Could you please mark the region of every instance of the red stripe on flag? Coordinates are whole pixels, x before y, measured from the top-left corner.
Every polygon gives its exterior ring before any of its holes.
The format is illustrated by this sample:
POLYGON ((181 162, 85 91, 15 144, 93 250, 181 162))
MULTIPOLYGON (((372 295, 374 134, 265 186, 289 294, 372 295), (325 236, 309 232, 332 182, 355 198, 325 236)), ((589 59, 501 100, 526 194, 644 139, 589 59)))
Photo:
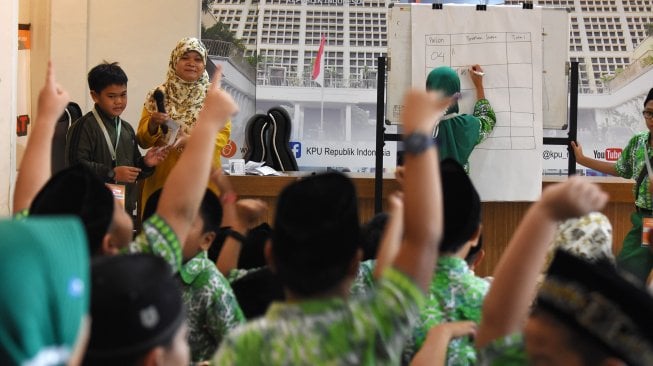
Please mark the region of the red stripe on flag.
POLYGON ((325 43, 326 39, 324 35, 322 35, 317 55, 313 65, 312 76, 312 80, 316 80, 319 76, 322 71, 320 67, 321 63, 321 60, 323 56, 325 43))

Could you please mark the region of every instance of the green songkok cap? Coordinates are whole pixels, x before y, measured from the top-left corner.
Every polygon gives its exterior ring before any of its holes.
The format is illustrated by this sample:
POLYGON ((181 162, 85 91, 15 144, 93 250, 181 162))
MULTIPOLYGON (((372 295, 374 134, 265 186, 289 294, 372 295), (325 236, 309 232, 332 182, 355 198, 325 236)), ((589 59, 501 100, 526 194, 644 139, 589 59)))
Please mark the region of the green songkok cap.
POLYGON ((88 313, 89 299, 89 257, 84 230, 78 219, 70 217, 52 217, 29 218, 19 221, 7 219, 0 222, 0 287, 0 365, 65 365, 73 350, 83 317, 88 313))
MULTIPOLYGON (((427 77, 426 85, 426 89, 430 91, 441 91, 447 96, 451 96, 460 91, 460 80, 458 75, 454 69, 446 66, 442 66, 432 70, 427 77)), ((446 113, 458 113, 458 104, 454 103, 447 111, 446 113)))

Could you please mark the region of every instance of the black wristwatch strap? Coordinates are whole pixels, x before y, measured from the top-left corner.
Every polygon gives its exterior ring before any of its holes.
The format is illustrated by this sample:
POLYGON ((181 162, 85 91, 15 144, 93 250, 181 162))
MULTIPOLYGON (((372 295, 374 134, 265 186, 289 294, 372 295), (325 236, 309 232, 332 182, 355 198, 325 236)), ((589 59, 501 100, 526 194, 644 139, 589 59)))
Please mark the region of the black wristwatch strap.
POLYGON ((403 140, 404 152, 413 155, 417 155, 422 153, 431 147, 436 145, 432 137, 426 134, 417 132, 413 132, 405 136, 403 140))
POLYGON ((246 238, 245 236, 237 231, 232 229, 231 227, 226 227, 228 228, 223 228, 226 236, 229 236, 243 243, 245 242, 246 238))

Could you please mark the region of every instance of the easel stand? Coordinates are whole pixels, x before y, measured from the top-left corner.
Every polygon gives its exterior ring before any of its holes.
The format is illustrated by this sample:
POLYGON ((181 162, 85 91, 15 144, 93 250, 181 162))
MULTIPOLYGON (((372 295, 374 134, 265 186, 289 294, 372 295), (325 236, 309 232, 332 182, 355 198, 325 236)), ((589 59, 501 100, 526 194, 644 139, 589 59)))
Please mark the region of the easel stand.
MULTIPOLYGON (((377 103, 376 136, 375 187, 374 206, 374 212, 378 213, 382 212, 383 183, 383 148, 386 141, 402 141, 403 134, 385 134, 385 124, 389 123, 385 117, 386 77, 386 57, 378 57, 377 88, 377 103)), ((576 60, 570 63, 570 83, 569 120, 569 130, 567 138, 543 138, 543 145, 566 145, 569 153, 568 166, 568 176, 576 174, 576 161, 571 145, 571 141, 576 141, 577 135, 579 68, 579 64, 576 60)))
POLYGON ((386 141, 402 141, 402 134, 385 134, 385 124, 390 122, 385 119, 386 76, 386 57, 381 56, 377 58, 378 67, 377 76, 377 108, 376 131, 376 151, 375 174, 375 186, 374 213, 380 213, 383 209, 382 205, 383 189, 383 148, 386 141))
POLYGON ((567 138, 543 138, 543 145, 566 145, 567 147, 569 157, 568 160, 568 176, 576 175, 576 159, 571 144, 572 141, 576 141, 577 137, 578 99, 579 71, 579 63, 573 60, 570 64, 570 85, 569 90, 570 94, 569 109, 569 129, 567 138))

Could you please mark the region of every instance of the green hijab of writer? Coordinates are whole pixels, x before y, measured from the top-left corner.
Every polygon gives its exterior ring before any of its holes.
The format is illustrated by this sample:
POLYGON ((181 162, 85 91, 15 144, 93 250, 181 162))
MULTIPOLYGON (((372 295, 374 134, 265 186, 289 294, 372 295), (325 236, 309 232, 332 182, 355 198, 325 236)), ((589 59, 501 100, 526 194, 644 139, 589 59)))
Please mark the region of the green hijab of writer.
MULTIPOLYGON (((457 101, 449 107, 443 120, 439 123, 438 128, 437 136, 439 148, 440 160, 448 158, 452 158, 462 165, 466 167, 470 156, 479 139, 481 124, 478 118, 472 115, 464 114, 458 114, 459 110, 457 101)), ((449 67, 444 66, 435 69, 430 72, 427 78, 426 85, 427 90, 443 92, 446 96, 450 96, 460 91, 460 80, 455 70, 449 67)))

